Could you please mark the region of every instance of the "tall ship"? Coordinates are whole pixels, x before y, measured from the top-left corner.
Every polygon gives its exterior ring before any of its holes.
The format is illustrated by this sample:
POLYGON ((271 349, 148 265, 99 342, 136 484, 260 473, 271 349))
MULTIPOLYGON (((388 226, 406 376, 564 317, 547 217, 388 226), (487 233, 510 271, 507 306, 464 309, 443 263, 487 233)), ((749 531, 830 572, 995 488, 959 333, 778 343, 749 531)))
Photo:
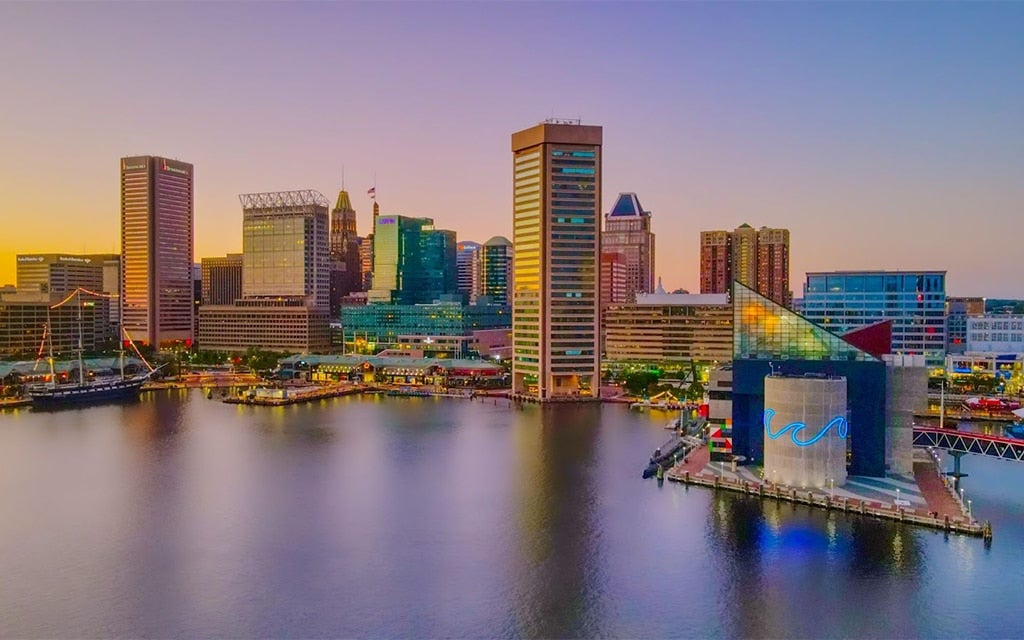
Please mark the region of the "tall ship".
POLYGON ((149 371, 129 376, 125 375, 124 352, 121 352, 120 375, 87 377, 83 357, 82 333, 81 294, 101 295, 82 289, 78 289, 62 301, 49 308, 54 309, 74 300, 78 308, 78 343, 76 352, 77 380, 66 383, 58 383, 52 350, 52 339, 49 320, 44 331, 44 345, 49 344, 50 381, 46 384, 38 385, 29 389, 28 394, 35 409, 56 409, 111 402, 134 400, 139 397, 143 384, 159 369, 153 367, 144 359, 126 333, 126 341, 136 352, 149 371), (48 335, 51 339, 47 343, 48 335))

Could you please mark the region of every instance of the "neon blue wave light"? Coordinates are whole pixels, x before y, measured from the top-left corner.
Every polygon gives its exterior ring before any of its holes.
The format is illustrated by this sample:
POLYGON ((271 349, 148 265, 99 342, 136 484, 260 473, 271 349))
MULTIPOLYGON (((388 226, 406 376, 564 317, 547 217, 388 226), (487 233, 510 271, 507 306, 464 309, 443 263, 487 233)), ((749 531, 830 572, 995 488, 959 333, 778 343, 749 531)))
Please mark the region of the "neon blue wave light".
POLYGON ((797 435, 808 426, 802 422, 791 422, 777 431, 773 431, 771 427, 771 420, 777 412, 773 409, 764 409, 764 427, 766 435, 774 440, 789 432, 791 439, 797 446, 804 447, 812 445, 824 437, 832 427, 836 427, 837 436, 842 439, 847 438, 849 426, 845 416, 836 416, 823 426, 820 431, 808 440, 801 440, 797 435))

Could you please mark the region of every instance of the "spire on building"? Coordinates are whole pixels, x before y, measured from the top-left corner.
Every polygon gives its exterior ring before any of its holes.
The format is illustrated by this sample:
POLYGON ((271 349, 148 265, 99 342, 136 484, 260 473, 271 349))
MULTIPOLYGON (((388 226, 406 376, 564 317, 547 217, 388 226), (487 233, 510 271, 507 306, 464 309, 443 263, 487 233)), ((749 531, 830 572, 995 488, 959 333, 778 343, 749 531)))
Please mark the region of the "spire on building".
POLYGON ((337 201, 335 208, 336 211, 349 210, 353 209, 351 205, 349 196, 348 192, 343 189, 339 193, 337 201))
POLYGON ((657 285, 655 292, 655 294, 666 294, 666 291, 663 286, 662 281, 662 279, 659 275, 657 285))

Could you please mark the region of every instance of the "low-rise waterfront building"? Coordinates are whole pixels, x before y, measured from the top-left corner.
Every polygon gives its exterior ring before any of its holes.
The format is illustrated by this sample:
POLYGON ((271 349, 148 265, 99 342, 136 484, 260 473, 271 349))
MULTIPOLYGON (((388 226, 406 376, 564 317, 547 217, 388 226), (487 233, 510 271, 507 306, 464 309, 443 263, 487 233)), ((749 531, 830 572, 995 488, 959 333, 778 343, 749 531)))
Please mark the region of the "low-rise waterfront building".
POLYGON ((980 316, 985 314, 985 299, 981 297, 954 297, 947 296, 946 304, 947 354, 961 354, 968 351, 967 344, 968 333, 967 324, 968 316, 980 316))
POLYGON ((250 299, 241 299, 232 305, 205 305, 200 308, 199 343, 203 349, 232 352, 244 352, 251 348, 262 350, 289 352, 327 352, 331 350, 331 345, 327 309, 310 307, 301 298, 282 298, 278 300, 250 299))
POLYGON ((726 362, 732 359, 733 343, 733 311, 727 294, 640 294, 635 303, 610 306, 604 313, 605 343, 605 358, 612 362, 671 363, 690 361, 726 362))
POLYGON ((973 316, 966 318, 966 353, 992 353, 1009 354, 1024 353, 1024 315, 990 314, 991 315, 973 316))
POLYGON ((321 355, 299 354, 282 359, 279 366, 282 377, 287 378, 301 377, 317 382, 346 381, 356 383, 413 386, 491 388, 507 386, 508 376, 501 365, 480 360, 407 357, 369 356, 356 354, 344 355, 321 355))
POLYGON ((375 304, 341 307, 342 338, 346 352, 375 353, 384 350, 408 350, 419 351, 428 356, 457 357, 467 355, 474 342, 474 331, 490 329, 507 329, 511 327, 511 314, 508 306, 483 303, 468 306, 454 301, 441 301, 428 304, 375 304))
POLYGON ((80 308, 75 304, 68 304, 55 308, 50 307, 60 302, 62 298, 48 293, 36 292, 4 295, 0 302, 0 358, 22 355, 45 355, 51 351, 55 354, 70 354, 78 348, 79 335, 84 352, 95 350, 109 337, 107 330, 107 301, 103 299, 97 300, 82 299, 80 308))

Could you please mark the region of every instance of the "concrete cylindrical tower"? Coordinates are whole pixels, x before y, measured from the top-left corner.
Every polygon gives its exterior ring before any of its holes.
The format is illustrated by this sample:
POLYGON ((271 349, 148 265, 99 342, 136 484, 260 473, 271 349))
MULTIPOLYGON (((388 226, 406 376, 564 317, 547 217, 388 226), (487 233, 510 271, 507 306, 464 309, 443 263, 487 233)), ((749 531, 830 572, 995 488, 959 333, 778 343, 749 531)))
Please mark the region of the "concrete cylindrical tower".
POLYGON ((826 489, 844 484, 846 478, 847 396, 846 379, 842 377, 806 377, 772 375, 765 378, 764 451, 764 471, 766 481, 797 487, 826 489))

